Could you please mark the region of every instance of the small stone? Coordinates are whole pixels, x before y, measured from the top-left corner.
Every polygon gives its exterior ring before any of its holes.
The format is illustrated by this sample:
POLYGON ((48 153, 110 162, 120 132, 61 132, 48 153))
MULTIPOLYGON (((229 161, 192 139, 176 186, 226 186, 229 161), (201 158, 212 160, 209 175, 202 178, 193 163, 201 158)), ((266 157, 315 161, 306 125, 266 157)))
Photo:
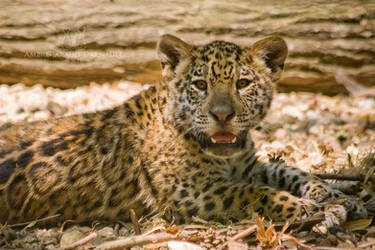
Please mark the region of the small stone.
POLYGON ((107 241, 116 239, 117 237, 115 233, 114 234, 114 229, 110 227, 105 227, 97 231, 97 236, 93 241, 92 239, 92 244, 97 245, 107 241))
POLYGON ((66 107, 62 106, 59 104, 53 101, 49 101, 47 105, 47 108, 52 114, 57 115, 61 115, 65 114, 68 110, 66 107))
POLYGON ((111 240, 117 238, 117 237, 114 232, 114 229, 110 227, 105 227, 101 229, 97 232, 98 236, 98 237, 102 237, 105 240, 111 240))
POLYGON ((60 245, 61 247, 64 246, 69 245, 81 239, 85 236, 82 232, 76 229, 72 229, 65 232, 63 234, 60 241, 60 245))

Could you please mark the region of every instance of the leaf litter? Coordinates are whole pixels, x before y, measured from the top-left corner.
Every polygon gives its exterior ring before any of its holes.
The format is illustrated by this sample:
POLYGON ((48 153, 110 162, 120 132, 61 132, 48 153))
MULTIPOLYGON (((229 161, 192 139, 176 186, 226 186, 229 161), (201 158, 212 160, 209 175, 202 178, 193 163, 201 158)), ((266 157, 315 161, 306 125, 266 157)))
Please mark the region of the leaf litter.
MULTIPOLYGON (((143 219, 133 218, 133 223, 124 223, 102 224, 98 222, 88 226, 77 225, 72 221, 68 221, 61 227, 46 228, 38 227, 39 220, 20 225, 1 225, 0 230, 0 247, 4 248, 53 249, 58 248, 73 249, 113 249, 126 247, 152 249, 227 249, 270 248, 282 249, 289 248, 314 249, 375 248, 375 228, 368 219, 357 220, 345 223, 343 227, 330 229, 325 235, 312 231, 308 222, 289 224, 268 222, 259 217, 236 222, 228 221, 213 222, 195 218, 190 225, 171 225, 159 218, 143 219)), ((263 122, 251 132, 258 151, 258 155, 261 160, 282 160, 287 164, 315 174, 330 174, 337 177, 339 175, 360 180, 362 185, 348 185, 347 189, 353 189, 354 194, 360 196, 365 200, 369 210, 375 210, 375 156, 375 99, 364 95, 338 96, 330 97, 313 93, 280 93, 275 95, 271 109, 263 122)), ((128 82, 100 84, 92 83, 88 86, 65 90, 44 87, 40 85, 29 87, 19 84, 9 86, 0 84, 0 126, 7 123, 38 120, 105 109, 118 105, 148 86, 128 82)))

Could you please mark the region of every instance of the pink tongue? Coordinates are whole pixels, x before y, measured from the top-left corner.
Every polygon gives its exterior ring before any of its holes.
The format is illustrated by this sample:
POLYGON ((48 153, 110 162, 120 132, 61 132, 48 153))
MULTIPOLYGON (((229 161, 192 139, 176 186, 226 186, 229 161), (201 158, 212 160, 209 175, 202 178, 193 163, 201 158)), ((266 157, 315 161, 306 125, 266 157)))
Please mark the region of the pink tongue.
POLYGON ((229 132, 219 132, 215 133, 215 134, 211 136, 217 143, 231 143, 232 141, 236 136, 233 134, 229 132))

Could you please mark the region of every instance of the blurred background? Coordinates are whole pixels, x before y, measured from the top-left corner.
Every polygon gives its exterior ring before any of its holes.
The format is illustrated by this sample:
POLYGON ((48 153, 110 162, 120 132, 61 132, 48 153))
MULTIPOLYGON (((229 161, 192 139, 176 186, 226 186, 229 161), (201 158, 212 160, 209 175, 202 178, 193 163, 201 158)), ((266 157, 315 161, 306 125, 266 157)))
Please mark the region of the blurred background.
POLYGON ((365 86, 375 86, 375 0, 351 1, 346 0, 323 1, 319 0, 305 1, 236 0, 232 1, 217 0, 181 1, 165 0, 158 1, 146 0, 68 1, 27 1, 1 0, 0 5, 0 84, 13 84, 22 82, 27 85, 39 84, 61 88, 71 88, 88 84, 92 82, 100 83, 127 80, 151 84, 161 79, 159 63, 155 50, 155 46, 159 36, 164 33, 171 33, 193 44, 202 44, 213 40, 220 39, 234 42, 247 47, 257 40, 270 35, 280 35, 287 41, 290 53, 286 65, 286 73, 277 86, 281 92, 299 91, 319 92, 330 95, 348 92, 341 83, 337 81, 337 73, 340 69, 350 78, 365 86))

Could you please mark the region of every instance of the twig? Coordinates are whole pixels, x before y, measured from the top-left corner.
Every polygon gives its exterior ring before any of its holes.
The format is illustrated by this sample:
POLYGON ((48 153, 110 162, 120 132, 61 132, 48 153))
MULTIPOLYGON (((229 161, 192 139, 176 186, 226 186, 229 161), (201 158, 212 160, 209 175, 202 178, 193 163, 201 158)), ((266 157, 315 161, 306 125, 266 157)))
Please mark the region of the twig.
MULTIPOLYGON (((289 225, 288 230, 294 229, 301 230, 309 229, 321 222, 325 219, 323 215, 313 215, 315 216, 311 216, 307 219, 302 220, 297 220, 293 222, 289 225)), ((275 229, 279 230, 283 228, 285 224, 285 222, 276 222, 274 223, 275 229)))
POLYGON ((351 155, 348 153, 347 154, 348 167, 351 169, 354 168, 354 165, 352 161, 351 155))
POLYGON ((165 230, 165 226, 159 225, 160 226, 156 226, 151 229, 148 231, 143 233, 143 235, 148 235, 152 234, 157 231, 162 230, 166 231, 165 230))
POLYGON ((75 223, 78 221, 74 220, 65 220, 60 227, 60 232, 63 232, 66 224, 69 223, 75 223))
POLYGON ((356 175, 338 174, 316 174, 316 176, 322 179, 331 179, 338 180, 355 181, 364 181, 364 176, 360 175, 356 175))
POLYGON ((96 232, 92 232, 85 237, 69 245, 63 246, 62 249, 64 250, 73 249, 78 247, 84 245, 90 241, 96 238, 97 237, 97 233, 96 232))
POLYGON ((246 229, 245 230, 240 232, 228 240, 228 242, 231 241, 235 241, 239 239, 244 238, 256 231, 257 227, 257 225, 252 225, 246 229))
POLYGON ((134 227, 135 234, 139 235, 140 233, 141 235, 141 232, 138 221, 137 217, 133 209, 130 209, 130 216, 132 223, 134 227))
POLYGON ((36 223, 48 220, 61 216, 61 214, 57 214, 55 215, 49 216, 44 218, 38 219, 32 221, 21 223, 16 224, 8 225, 8 227, 15 227, 26 226, 32 223, 33 223, 34 226, 36 223))
POLYGON ((129 237, 122 239, 106 242, 96 247, 95 249, 118 249, 129 248, 138 245, 145 245, 145 244, 161 242, 170 240, 175 239, 179 238, 178 237, 177 235, 168 234, 163 232, 164 233, 159 233, 151 235, 138 235, 129 237))
POLYGON ((225 248, 229 243, 246 237, 251 234, 257 230, 257 225, 251 225, 246 229, 240 232, 231 238, 223 244, 220 248, 220 250, 225 248))
MULTIPOLYGON (((344 248, 340 247, 336 247, 322 246, 318 246, 314 249, 319 250, 341 250, 344 248)), ((355 249, 357 249, 356 247, 355 249)))
POLYGON ((208 225, 209 223, 209 222, 198 217, 194 216, 192 218, 192 222, 199 224, 208 225))
POLYGON ((188 225, 184 226, 184 228, 182 229, 187 230, 197 230, 195 229, 201 230, 199 229, 205 230, 209 228, 209 227, 205 225, 191 224, 193 225, 188 225))
POLYGON ((293 236, 288 234, 282 234, 282 240, 287 241, 285 240, 289 240, 295 242, 296 244, 300 246, 304 249, 315 249, 303 243, 305 241, 300 240, 293 236))

